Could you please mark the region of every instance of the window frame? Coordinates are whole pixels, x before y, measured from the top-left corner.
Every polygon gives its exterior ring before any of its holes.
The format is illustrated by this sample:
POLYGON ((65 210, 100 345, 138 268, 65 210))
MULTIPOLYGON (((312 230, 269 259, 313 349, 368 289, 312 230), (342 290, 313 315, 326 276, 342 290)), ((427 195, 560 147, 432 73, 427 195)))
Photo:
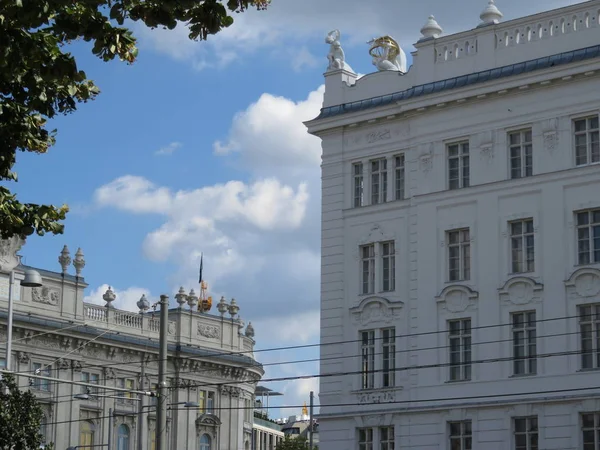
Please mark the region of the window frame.
POLYGON ((539 450, 539 421, 537 416, 520 416, 512 418, 513 428, 513 444, 515 450, 539 450), (517 421, 525 421, 525 431, 518 431, 517 421), (521 445, 518 445, 518 436, 525 436, 525 446, 521 445), (531 423, 535 420, 535 429, 531 430, 531 423), (535 437, 535 444, 531 442, 533 437, 535 437))
POLYGON ((128 425, 124 424, 120 424, 117 430, 117 450, 130 450, 131 430, 128 425), (126 429, 126 433, 121 432, 126 429))
POLYGON ((370 243, 359 246, 359 254, 361 263, 360 266, 360 295, 369 295, 375 293, 376 273, 376 248, 375 243, 370 243), (368 253, 364 252, 368 249, 368 253))
POLYGON ((508 224, 510 264, 510 274, 522 274, 535 272, 535 236, 534 219, 531 217, 509 221, 508 224), (513 228, 517 226, 521 227, 519 233, 513 228), (531 250, 531 259, 530 256, 530 248, 531 250))
MULTIPOLYGON (((118 377, 116 381, 117 387, 131 391, 135 390, 135 379, 127 376, 118 377)), ((132 404, 136 395, 131 392, 119 391, 117 395, 117 402, 123 404, 132 404)))
POLYGON ((361 390, 375 389, 375 366, 376 362, 375 353, 376 343, 375 345, 376 336, 376 332, 375 328, 370 330, 361 330, 360 333, 361 364, 360 368, 361 378, 361 390))
POLYGON ((212 439, 210 435, 206 433, 202 433, 198 438, 198 449, 201 450, 211 450, 212 448, 212 439))
POLYGON ((391 426, 379 427, 379 446, 381 450, 394 450, 395 446, 395 429, 393 425, 391 426))
POLYGON ((386 203, 387 199, 388 175, 387 158, 381 157, 382 158, 371 159, 369 162, 370 190, 370 204, 373 205, 386 203), (376 164, 378 168, 374 168, 376 164))
POLYGON ((577 117, 573 117, 571 121, 572 125, 573 155, 574 163, 575 167, 583 167, 600 163, 600 141, 591 140, 590 134, 596 134, 596 138, 600 140, 600 117, 598 113, 594 114, 588 114, 577 117), (579 157, 578 152, 578 147, 582 144, 578 144, 578 136, 585 136, 585 162, 578 162, 579 157), (585 120, 585 130, 577 131, 577 122, 581 122, 585 120), (589 128, 590 120, 596 119, 597 128, 589 128), (593 149, 593 145, 596 141, 598 148, 596 157, 593 149), (595 156, 596 160, 592 160, 595 156))
POLYGON ((353 198, 352 203, 353 207, 360 207, 364 206, 364 164, 361 162, 356 162, 352 164, 352 188, 353 198))
POLYGON ((381 260, 382 264, 381 271, 381 292, 393 292, 396 288, 396 264, 395 257, 396 253, 395 244, 395 240, 380 242, 381 254, 381 260))
MULTIPOLYGON (((48 377, 48 378, 52 376, 52 368, 50 364, 45 363, 38 361, 32 361, 31 366, 32 373, 42 376, 48 377)), ((46 379, 37 378, 33 378, 31 387, 36 390, 44 392, 51 392, 52 385, 50 381, 46 379)))
POLYGON ((537 312, 534 310, 518 311, 511 313, 512 362, 512 372, 513 376, 529 376, 537 374, 537 312), (522 355, 518 355, 517 348, 523 348, 522 355), (522 345, 516 343, 522 341, 522 345))
POLYGON ((600 215, 600 207, 578 210, 574 212, 574 222, 576 231, 575 235, 576 243, 576 257, 577 265, 591 265, 600 263, 600 216, 596 222, 594 218, 595 214, 600 215), (586 223, 580 225, 580 216, 584 214, 587 216, 586 223), (582 238, 580 232, 584 230, 587 231, 587 236, 582 238), (582 251, 582 241, 587 248, 584 254, 582 251), (598 230, 598 237, 595 236, 595 230, 598 230), (582 258, 583 254, 587 257, 582 258), (596 248, 596 242, 598 246, 596 248))
POLYGON ((511 130, 507 132, 507 137, 509 164, 509 169, 510 179, 518 179, 533 176, 533 136, 532 127, 515 130, 511 130), (519 142, 513 144, 511 136, 519 136, 519 142), (513 156, 513 150, 518 150, 518 157, 513 156), (513 166, 513 162, 518 160, 518 168, 513 166), (515 170, 518 170, 518 175, 515 177, 515 170))
POLYGON ((472 380, 472 320, 469 316, 464 318, 451 319, 447 321, 448 357, 448 382, 466 382, 472 380), (458 355, 458 360, 453 361, 455 355, 458 355), (454 324, 458 324, 458 328, 453 328, 454 324))
POLYGON ((600 347, 599 343, 600 335, 600 303, 590 303, 577 305, 577 311, 579 330, 579 345, 581 354, 580 363, 581 370, 594 370, 600 368, 600 347), (584 339, 584 333, 583 329, 584 325, 589 331, 589 337, 584 339), (583 314, 582 311, 588 307, 590 314, 583 314), (590 342, 589 348, 584 344, 585 340, 590 342), (586 364, 586 358, 589 358, 590 364, 586 364), (590 317, 585 321, 582 319, 590 317))
POLYGON ((357 429, 357 436, 358 450, 374 450, 374 429, 371 427, 365 427, 357 429))
POLYGON ((210 413, 209 414, 214 413, 216 402, 216 396, 215 391, 211 390, 203 389, 198 389, 198 400, 199 406, 198 410, 200 414, 210 413))
POLYGON ((446 173, 447 179, 447 190, 456 190, 470 187, 470 143, 468 139, 464 139, 446 143, 446 155, 447 169, 446 173), (456 168, 452 168, 453 161, 457 161, 456 168), (452 174, 455 169, 457 176, 453 178, 452 174), (454 148, 456 146, 456 154, 453 154, 454 148), (456 184, 452 183, 456 180, 456 184))
MULTIPOLYGON (((89 384, 93 384, 100 385, 100 377, 99 373, 93 372, 83 371, 79 373, 81 381, 89 384)), ((91 395, 97 395, 99 391, 99 387, 81 386, 82 393, 87 393, 91 395)))
POLYGON ((473 439, 472 420, 468 419, 464 420, 453 420, 447 422, 448 428, 448 434, 449 448, 454 450, 453 442, 459 441, 459 450, 473 450, 473 439), (453 434, 452 427, 454 425, 459 425, 459 434, 453 434))
POLYGON ((395 155, 394 156, 394 199, 397 201, 406 200, 406 160, 405 153, 400 153, 395 155))
POLYGON ((388 388, 395 387, 396 361, 396 340, 395 327, 389 327, 380 329, 381 349, 381 366, 382 370, 381 385, 382 388, 388 388))
POLYGON ((446 231, 447 265, 447 282, 454 282, 469 281, 471 277, 471 234, 469 226, 446 231), (453 276, 454 269, 452 267, 452 260, 458 260, 458 276, 453 276), (458 248, 458 257, 453 257, 452 254, 454 248, 458 248), (452 239, 453 234, 458 236, 457 241, 453 243, 452 239), (463 238, 466 234, 466 239, 463 238))

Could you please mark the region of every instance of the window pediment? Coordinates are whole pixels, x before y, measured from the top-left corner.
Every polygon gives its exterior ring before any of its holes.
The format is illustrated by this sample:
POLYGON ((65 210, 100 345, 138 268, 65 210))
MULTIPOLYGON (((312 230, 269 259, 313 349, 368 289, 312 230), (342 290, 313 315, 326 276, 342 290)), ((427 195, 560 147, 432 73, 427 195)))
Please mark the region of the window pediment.
POLYGON ((210 413, 205 413, 201 415, 196 419, 196 426, 209 426, 216 427, 221 425, 221 421, 220 421, 219 417, 214 414, 210 413))
POLYGON ((453 284, 445 287, 436 298, 438 305, 450 312, 454 313, 466 311, 469 307, 475 307, 479 293, 466 286, 453 284))
POLYGON ((570 292, 570 296, 576 298, 585 298, 594 297, 600 294, 600 270, 589 267, 583 267, 585 268, 580 268, 573 272, 567 281, 565 281, 565 285, 570 292))
POLYGON ((543 284, 539 283, 530 277, 517 276, 509 279, 506 282, 499 290, 500 299, 504 302, 509 302, 515 305, 523 305, 533 302, 537 302, 541 300, 541 294, 543 290, 543 284))
POLYGON ((389 323, 394 321, 399 315, 399 310, 404 306, 404 302, 400 301, 391 301, 385 298, 377 296, 371 296, 361 300, 361 301, 356 307, 350 308, 350 312, 353 317, 355 322, 364 326, 371 323, 389 323))
POLYGON ((386 241, 390 241, 395 239, 395 235, 392 233, 386 233, 382 226, 379 224, 374 224, 370 230, 369 233, 361 237, 358 241, 358 245, 364 245, 373 243, 386 241))

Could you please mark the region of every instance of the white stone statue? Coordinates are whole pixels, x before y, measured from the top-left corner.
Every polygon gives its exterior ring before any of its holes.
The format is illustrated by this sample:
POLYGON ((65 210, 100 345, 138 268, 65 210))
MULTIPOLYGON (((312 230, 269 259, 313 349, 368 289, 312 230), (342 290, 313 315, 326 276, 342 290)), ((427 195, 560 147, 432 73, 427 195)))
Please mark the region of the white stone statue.
POLYGON ((393 38, 389 36, 385 36, 373 39, 367 43, 370 45, 369 52, 373 59, 373 65, 375 65, 379 71, 387 71, 385 70, 398 71, 404 73, 407 71, 406 64, 407 66, 406 57, 404 52, 393 38))
POLYGON ((351 68, 345 61, 345 55, 340 42, 340 31, 336 29, 328 33, 325 39, 325 43, 330 44, 330 49, 327 56, 329 63, 327 71, 339 70, 343 69, 352 72, 351 68))

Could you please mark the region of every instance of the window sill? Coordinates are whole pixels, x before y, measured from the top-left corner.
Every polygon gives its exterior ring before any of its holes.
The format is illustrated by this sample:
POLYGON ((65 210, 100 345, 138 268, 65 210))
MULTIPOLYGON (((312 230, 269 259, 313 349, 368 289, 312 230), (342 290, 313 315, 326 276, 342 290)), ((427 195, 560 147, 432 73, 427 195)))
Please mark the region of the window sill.
POLYGON ((508 377, 510 379, 514 379, 529 378, 538 376, 538 374, 536 373, 526 373, 524 374, 513 374, 508 377))
POLYGON ((472 381, 472 379, 463 379, 459 380, 448 380, 444 382, 447 384, 454 384, 467 383, 472 381))
POLYGON ((581 368, 576 371, 578 373, 583 373, 596 372, 600 371, 600 367, 596 367, 592 368, 581 368))

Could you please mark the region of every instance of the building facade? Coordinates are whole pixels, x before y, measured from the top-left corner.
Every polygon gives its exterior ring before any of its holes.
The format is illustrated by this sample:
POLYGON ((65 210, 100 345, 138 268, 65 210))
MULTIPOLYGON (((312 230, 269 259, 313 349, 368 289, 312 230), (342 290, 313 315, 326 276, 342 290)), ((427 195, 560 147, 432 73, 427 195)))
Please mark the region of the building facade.
POLYGON ((472 450, 600 449, 600 150, 599 127, 600 97, 600 1, 595 0, 506 22, 492 0, 470 30, 447 36, 432 16, 422 29, 410 70, 403 72, 394 40, 387 36, 373 43, 371 54, 379 71, 358 79, 345 60, 339 40, 331 44, 323 107, 318 117, 306 123, 309 131, 322 139, 322 223, 320 445, 328 450, 411 449, 472 450))
MULTIPOLYGON (((15 282, 13 286, 14 314, 11 370, 18 373, 19 385, 34 392, 42 404, 45 415, 41 430, 48 442, 53 442, 56 449, 79 446, 101 446, 111 442, 114 450, 154 450, 156 446, 156 398, 123 391, 116 392, 104 387, 113 387, 134 391, 156 391, 158 379, 159 319, 160 311, 153 312, 149 301, 144 297, 138 302, 139 312, 118 310, 112 306, 116 296, 110 288, 103 296, 106 306, 83 302, 86 284, 80 273, 85 263, 80 250, 73 260, 77 275, 68 274, 71 259, 66 245, 59 258, 62 272, 37 269, 43 280, 42 288, 28 288, 18 285, 27 267, 19 265, 14 268, 15 282), (62 380, 56 381, 28 377, 29 373, 62 380), (70 384, 69 381, 91 383, 92 387, 70 384)), ((192 291, 186 295, 182 289, 174 296, 181 307, 169 309, 168 405, 168 435, 169 449, 206 450, 250 449, 252 441, 254 390, 264 371, 253 355, 254 331, 250 324, 244 329, 235 300, 226 303, 224 298, 217 306, 221 316, 197 312, 198 296, 192 291)), ((0 342, 6 343, 7 304, 9 277, 3 273, 0 282, 0 342)), ((0 245, 0 267, 12 245, 5 242, 0 245)), ((6 358, 2 347, 0 357, 6 358)))

